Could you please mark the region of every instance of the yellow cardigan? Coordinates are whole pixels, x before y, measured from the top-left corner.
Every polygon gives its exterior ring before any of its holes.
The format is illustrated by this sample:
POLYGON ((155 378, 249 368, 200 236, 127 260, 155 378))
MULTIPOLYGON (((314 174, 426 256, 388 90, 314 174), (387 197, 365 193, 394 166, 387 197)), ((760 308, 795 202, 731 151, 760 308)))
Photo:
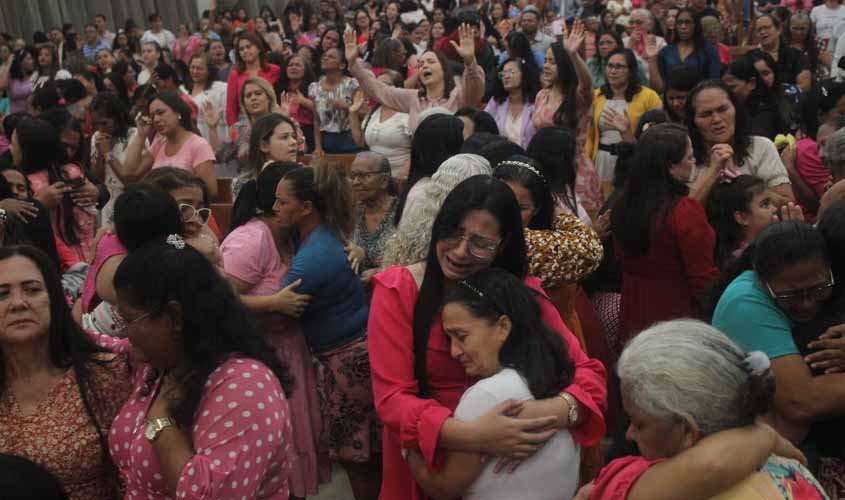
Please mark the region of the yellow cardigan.
MULTIPOLYGON (((642 115, 648 110, 662 108, 662 102, 658 94, 648 87, 641 87, 640 91, 634 95, 632 101, 628 103, 627 113, 631 126, 631 131, 635 130, 642 115)), ((599 118, 607 100, 605 96, 600 94, 600 89, 595 90, 593 106, 593 114, 586 144, 586 152, 593 161, 597 155, 600 136, 599 127, 599 118)))

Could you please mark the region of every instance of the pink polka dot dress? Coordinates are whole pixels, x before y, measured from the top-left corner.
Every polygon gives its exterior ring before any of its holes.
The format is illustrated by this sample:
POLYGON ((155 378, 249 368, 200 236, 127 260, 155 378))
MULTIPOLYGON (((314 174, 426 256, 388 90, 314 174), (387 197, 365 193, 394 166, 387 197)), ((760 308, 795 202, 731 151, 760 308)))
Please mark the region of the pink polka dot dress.
MULTIPOLYGON (((157 379, 148 392, 146 380, 153 368, 145 364, 136 367, 134 390, 114 421, 108 438, 111 455, 125 483, 125 499, 151 500, 174 499, 238 500, 257 499, 289 500, 288 478, 292 451, 292 432, 288 404, 279 381, 267 366, 253 359, 232 356, 213 371, 206 382, 191 429, 183 429, 196 451, 181 471, 175 495, 168 491, 153 445, 144 436, 147 423, 146 416, 161 379, 157 379)), ((127 340, 100 337, 97 341, 113 350, 127 350, 129 345, 127 340)))

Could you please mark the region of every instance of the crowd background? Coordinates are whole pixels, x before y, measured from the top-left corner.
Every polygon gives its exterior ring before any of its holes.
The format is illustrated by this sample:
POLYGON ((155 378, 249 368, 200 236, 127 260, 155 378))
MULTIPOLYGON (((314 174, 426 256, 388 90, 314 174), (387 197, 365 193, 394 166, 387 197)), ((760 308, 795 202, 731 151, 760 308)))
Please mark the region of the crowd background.
POLYGON ((366 0, 294 0, 277 13, 270 5, 224 8, 214 2, 195 19, 182 2, 167 6, 168 21, 146 3, 126 9, 118 30, 102 11, 75 25, 62 18, 31 33, 0 33, 0 490, 26 493, 34 481, 45 488, 29 499, 306 498, 330 480, 333 467, 344 468, 356 500, 467 499, 845 498, 845 459, 840 422, 845 413, 845 198, 845 7, 836 0, 366 0))

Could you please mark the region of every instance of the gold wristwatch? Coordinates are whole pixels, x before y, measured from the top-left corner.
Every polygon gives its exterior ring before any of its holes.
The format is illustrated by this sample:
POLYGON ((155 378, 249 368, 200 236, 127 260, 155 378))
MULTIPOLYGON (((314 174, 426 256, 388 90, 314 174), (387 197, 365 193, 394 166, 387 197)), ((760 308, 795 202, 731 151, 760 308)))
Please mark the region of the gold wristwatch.
POLYGON ((175 426, 176 424, 175 420, 168 418, 156 418, 149 421, 148 422, 145 432, 146 439, 151 443, 155 441, 162 430, 168 427, 175 426))
POLYGON ((569 427, 572 428, 576 427, 578 425, 580 417, 578 403, 572 395, 566 392, 561 392, 559 395, 560 398, 567 402, 569 406, 568 416, 569 422, 569 427))

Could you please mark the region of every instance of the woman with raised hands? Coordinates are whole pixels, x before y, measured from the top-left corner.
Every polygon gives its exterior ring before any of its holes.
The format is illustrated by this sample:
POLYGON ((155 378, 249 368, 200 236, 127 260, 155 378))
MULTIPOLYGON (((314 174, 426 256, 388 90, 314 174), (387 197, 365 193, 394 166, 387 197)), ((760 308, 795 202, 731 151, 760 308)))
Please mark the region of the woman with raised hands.
POLYGON ((420 114, 423 110, 433 107, 443 107, 453 112, 462 107, 469 106, 476 106, 482 99, 485 89, 484 70, 476 63, 474 38, 470 26, 466 24, 459 27, 460 43, 450 42, 463 60, 465 66, 460 85, 455 85, 448 61, 445 56, 434 50, 428 50, 419 57, 419 76, 422 89, 408 89, 391 87, 379 81, 372 72, 364 67, 359 56, 354 32, 348 31, 344 33, 346 57, 352 76, 356 78, 366 94, 377 102, 400 112, 409 113, 409 128, 413 134, 420 121, 420 114))

